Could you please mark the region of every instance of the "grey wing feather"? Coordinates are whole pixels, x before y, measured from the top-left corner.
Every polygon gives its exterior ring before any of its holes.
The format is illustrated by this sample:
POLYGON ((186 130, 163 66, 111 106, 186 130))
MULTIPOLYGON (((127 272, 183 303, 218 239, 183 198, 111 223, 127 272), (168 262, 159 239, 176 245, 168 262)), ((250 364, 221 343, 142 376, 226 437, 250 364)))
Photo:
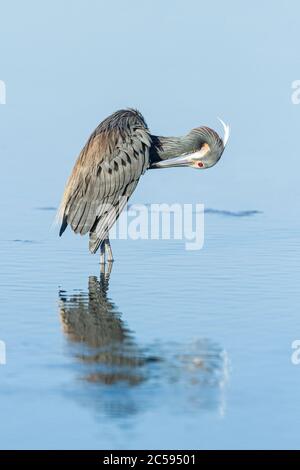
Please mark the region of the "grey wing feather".
POLYGON ((123 110, 115 113, 101 123, 91 136, 78 158, 66 188, 60 209, 60 216, 62 220, 62 225, 60 231, 60 236, 69 224, 75 233, 85 234, 90 231, 90 250, 95 253, 103 240, 125 206, 136 186, 140 177, 149 166, 149 151, 152 143, 150 133, 142 116, 135 110, 123 110))
POLYGON ((90 232, 90 237, 89 248, 92 253, 96 252, 104 239, 107 238, 110 229, 116 221, 122 211, 126 205, 129 198, 133 192, 137 185, 138 180, 133 180, 127 187, 121 199, 119 200, 113 205, 110 208, 101 218, 97 224, 94 230, 90 232))

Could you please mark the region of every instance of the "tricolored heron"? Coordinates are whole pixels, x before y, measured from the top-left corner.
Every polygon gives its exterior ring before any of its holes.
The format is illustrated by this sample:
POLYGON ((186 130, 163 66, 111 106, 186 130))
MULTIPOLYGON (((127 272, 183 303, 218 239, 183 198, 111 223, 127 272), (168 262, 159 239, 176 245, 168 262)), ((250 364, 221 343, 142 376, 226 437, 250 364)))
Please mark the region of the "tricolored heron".
POLYGON ((59 217, 61 221, 60 237, 69 224, 75 233, 85 234, 89 232, 89 251, 95 254, 100 246, 102 264, 107 256, 108 263, 113 260, 109 237, 109 231, 123 209, 136 187, 140 177, 146 170, 156 168, 183 167, 190 167, 202 170, 214 166, 221 157, 229 136, 229 127, 221 120, 225 132, 223 141, 213 129, 204 126, 192 129, 187 135, 180 137, 169 137, 155 136, 151 134, 141 113, 133 109, 128 109, 115 112, 101 123, 90 136, 86 144, 80 153, 66 186, 59 211, 59 217))

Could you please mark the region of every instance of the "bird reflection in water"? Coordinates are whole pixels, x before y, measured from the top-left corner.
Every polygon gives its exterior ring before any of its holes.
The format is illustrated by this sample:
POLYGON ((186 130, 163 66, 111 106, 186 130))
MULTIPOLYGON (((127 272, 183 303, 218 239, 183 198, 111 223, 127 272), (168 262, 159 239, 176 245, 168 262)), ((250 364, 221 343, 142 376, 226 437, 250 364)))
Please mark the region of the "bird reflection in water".
POLYGON ((225 414, 225 390, 228 377, 228 361, 226 352, 213 342, 206 339, 200 339, 187 344, 157 342, 147 347, 140 346, 122 319, 117 307, 108 296, 108 292, 110 272, 102 272, 99 279, 94 276, 89 277, 88 292, 75 292, 69 297, 62 289, 59 294, 60 304, 60 316, 65 334, 70 342, 75 348, 72 352, 84 370, 83 379, 88 382, 104 386, 115 387, 116 394, 102 395, 102 405, 104 400, 110 411, 116 408, 115 414, 130 414, 137 411, 136 404, 141 403, 140 409, 144 409, 147 402, 149 406, 171 406, 175 409, 218 409, 220 416, 225 414), (118 393, 121 385, 123 393, 118 393))
POLYGON ((88 295, 83 292, 76 293, 67 299, 64 291, 60 291, 60 316, 64 332, 71 342, 81 343, 83 347, 81 352, 76 354, 77 358, 83 363, 93 365, 95 369, 83 378, 90 382, 99 382, 110 385, 123 381, 129 385, 137 385, 144 380, 142 369, 146 362, 155 361, 153 357, 145 358, 143 353, 137 346, 130 330, 126 327, 116 306, 107 296, 109 283, 110 272, 102 272, 99 280, 94 276, 89 276, 88 287, 88 295))

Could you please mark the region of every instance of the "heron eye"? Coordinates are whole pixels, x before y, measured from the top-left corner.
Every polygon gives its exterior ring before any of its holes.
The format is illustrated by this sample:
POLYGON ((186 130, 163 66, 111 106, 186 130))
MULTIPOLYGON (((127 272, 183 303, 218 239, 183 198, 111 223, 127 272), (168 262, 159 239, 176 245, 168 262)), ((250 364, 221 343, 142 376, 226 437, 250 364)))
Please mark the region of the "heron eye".
POLYGON ((200 167, 200 168, 204 166, 203 162, 199 161, 201 162, 198 162, 198 167, 200 167))

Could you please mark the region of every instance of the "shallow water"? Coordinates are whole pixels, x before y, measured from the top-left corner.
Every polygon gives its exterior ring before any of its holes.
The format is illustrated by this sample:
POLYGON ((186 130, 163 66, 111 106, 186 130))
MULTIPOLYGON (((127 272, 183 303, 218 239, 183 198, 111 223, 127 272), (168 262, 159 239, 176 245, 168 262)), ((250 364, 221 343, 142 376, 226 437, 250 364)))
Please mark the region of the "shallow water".
POLYGON ((293 219, 244 210, 239 214, 212 209, 205 214, 205 245, 201 251, 185 251, 183 241, 113 241, 116 261, 111 272, 100 273, 99 258, 88 254, 87 241, 68 232, 59 240, 55 231, 47 232, 54 215, 53 207, 35 209, 24 209, 17 225, 11 222, 0 244, 1 266, 0 278, 1 338, 7 345, 7 365, 0 365, 0 448, 274 448, 299 447, 298 424, 300 417, 298 398, 300 367, 291 363, 292 341, 300 337, 298 273, 299 269, 298 230, 293 219))

